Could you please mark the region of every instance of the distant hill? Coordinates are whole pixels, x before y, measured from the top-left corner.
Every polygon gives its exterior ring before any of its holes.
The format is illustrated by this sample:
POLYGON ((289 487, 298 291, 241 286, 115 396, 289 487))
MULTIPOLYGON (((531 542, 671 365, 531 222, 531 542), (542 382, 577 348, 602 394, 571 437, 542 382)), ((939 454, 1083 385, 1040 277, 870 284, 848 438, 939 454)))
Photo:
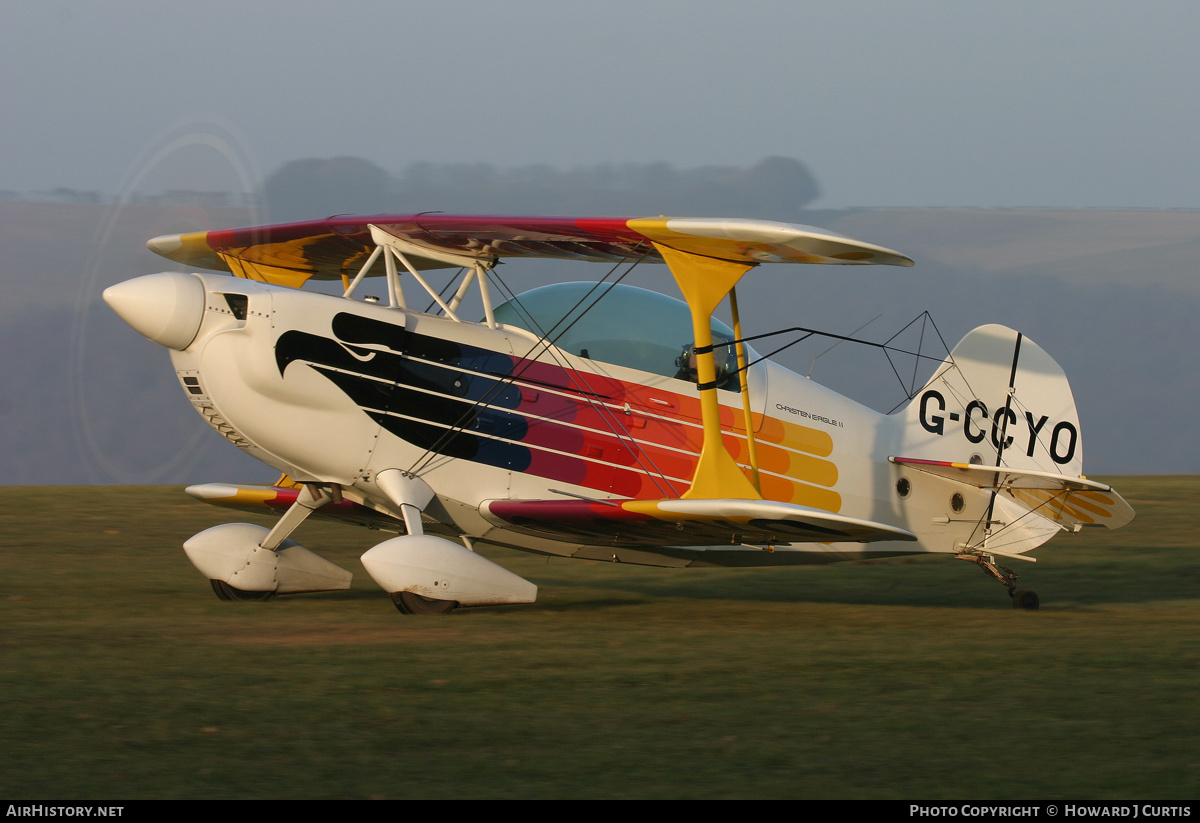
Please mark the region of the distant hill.
POLYGON ((1051 276, 1075 285, 1155 285, 1200 292, 1200 272, 1197 267, 1200 250, 1200 211, 1082 210, 887 209, 863 210, 832 215, 840 231, 867 236, 884 245, 899 243, 922 265, 940 265, 947 268, 1019 275, 1051 276))
MULTIPOLYGON (((916 269, 768 266, 751 274, 740 293, 749 334, 791 326, 811 326, 845 334, 882 313, 862 334, 880 341, 928 308, 950 346, 974 325, 998 321, 1022 330, 1060 361, 1072 382, 1082 420, 1087 471, 1099 474, 1200 473, 1200 446, 1188 427, 1200 380, 1194 352, 1200 349, 1200 279, 1194 273, 1200 235, 1200 213, 1131 211, 933 210, 899 209, 799 213, 795 218, 900 250, 917 260, 916 269)), ((227 480, 270 481, 273 471, 245 457, 209 431, 189 407, 174 378, 165 352, 128 329, 98 298, 103 287, 126 278, 172 267, 143 247, 146 238, 163 233, 252 224, 260 219, 251 208, 0 202, 0 341, 6 356, 0 391, 0 459, 4 483, 170 483, 227 480)), ((891 367, 873 351, 844 344, 815 362, 814 379, 885 411, 903 397, 891 367)), ((588 279, 602 275, 598 267, 576 264, 509 265, 503 274, 518 291, 553 279, 588 279)), ((804 374, 829 343, 812 340, 781 353, 778 360, 804 374)), ((670 284, 660 267, 633 274, 627 282, 669 290, 670 284)))

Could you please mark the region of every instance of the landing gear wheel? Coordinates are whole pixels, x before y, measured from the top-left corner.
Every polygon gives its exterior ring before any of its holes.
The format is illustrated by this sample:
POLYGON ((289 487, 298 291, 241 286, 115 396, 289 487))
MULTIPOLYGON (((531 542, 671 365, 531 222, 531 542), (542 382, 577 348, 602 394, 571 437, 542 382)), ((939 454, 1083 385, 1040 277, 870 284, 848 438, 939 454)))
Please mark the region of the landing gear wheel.
POLYGON ((411 592, 403 591, 392 593, 390 596, 397 609, 402 613, 412 615, 440 615, 447 614, 459 607, 459 603, 455 601, 427 598, 411 592))
POLYGON ((1038 595, 1034 591, 1025 589, 1020 589, 1012 592, 1012 601, 1014 609, 1033 610, 1039 610, 1040 602, 1038 595))
POLYGON ((247 591, 236 588, 223 581, 213 579, 210 582, 214 591, 219 599, 223 601, 250 602, 265 602, 275 597, 275 591, 247 591))

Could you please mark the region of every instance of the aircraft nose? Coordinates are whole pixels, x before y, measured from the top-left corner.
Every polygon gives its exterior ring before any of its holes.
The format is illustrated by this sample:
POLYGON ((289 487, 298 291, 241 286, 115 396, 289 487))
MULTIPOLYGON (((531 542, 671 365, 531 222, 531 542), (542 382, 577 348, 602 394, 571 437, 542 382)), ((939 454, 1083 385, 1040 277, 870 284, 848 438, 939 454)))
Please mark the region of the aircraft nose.
POLYGON ((151 341, 175 350, 185 350, 195 338, 204 316, 206 298, 203 283, 198 277, 188 274, 168 272, 143 276, 111 286, 103 292, 103 299, 125 322, 151 341))

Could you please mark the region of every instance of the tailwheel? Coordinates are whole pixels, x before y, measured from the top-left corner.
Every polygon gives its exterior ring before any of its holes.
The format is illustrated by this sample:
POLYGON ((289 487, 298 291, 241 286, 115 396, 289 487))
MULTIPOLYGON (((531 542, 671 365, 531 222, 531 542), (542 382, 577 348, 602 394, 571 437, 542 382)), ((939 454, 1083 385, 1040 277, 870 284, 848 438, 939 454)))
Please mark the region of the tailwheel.
POLYGON ((236 588, 220 580, 212 579, 210 582, 214 591, 219 599, 223 601, 248 602, 265 602, 275 597, 275 591, 249 591, 236 588))
POLYGON ((1025 589, 1021 589, 1011 592, 1012 600, 1014 609, 1033 610, 1038 610, 1040 604, 1040 600, 1038 596, 1034 591, 1025 589))
POLYGON ((1039 610, 1040 600, 1037 594, 1032 590, 1016 588, 1016 583, 1019 578, 1010 568, 996 564, 994 556, 973 552, 965 552, 954 556, 959 559, 974 563, 987 574, 1000 582, 1008 591, 1015 609, 1028 610, 1039 610))
POLYGON ((432 599, 407 591, 391 593, 390 597, 397 609, 402 613, 412 615, 440 615, 447 614, 459 607, 458 601, 432 599))

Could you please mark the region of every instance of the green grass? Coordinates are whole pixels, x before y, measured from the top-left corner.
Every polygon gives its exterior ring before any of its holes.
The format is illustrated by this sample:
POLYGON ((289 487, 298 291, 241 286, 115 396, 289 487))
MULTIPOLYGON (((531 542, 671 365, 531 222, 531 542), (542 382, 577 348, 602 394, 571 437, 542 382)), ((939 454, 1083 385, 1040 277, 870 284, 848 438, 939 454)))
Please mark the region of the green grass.
POLYGON ((296 539, 356 573, 351 592, 295 596, 263 604, 221 603, 182 553, 181 541, 214 523, 250 518, 193 502, 177 488, 7 487, 0 543, 0 796, 37 798, 572 797, 1190 798, 1200 795, 1200 615, 1196 501, 1200 477, 1115 479, 1139 515, 1127 529, 1059 537, 1018 569, 1044 604, 1036 614, 1012 610, 1002 587, 966 563, 940 558, 771 570, 668 570, 488 553, 541 588, 536 606, 466 610, 441 618, 402 617, 363 571, 357 557, 382 537, 377 533, 318 522, 304 525, 296 539))

